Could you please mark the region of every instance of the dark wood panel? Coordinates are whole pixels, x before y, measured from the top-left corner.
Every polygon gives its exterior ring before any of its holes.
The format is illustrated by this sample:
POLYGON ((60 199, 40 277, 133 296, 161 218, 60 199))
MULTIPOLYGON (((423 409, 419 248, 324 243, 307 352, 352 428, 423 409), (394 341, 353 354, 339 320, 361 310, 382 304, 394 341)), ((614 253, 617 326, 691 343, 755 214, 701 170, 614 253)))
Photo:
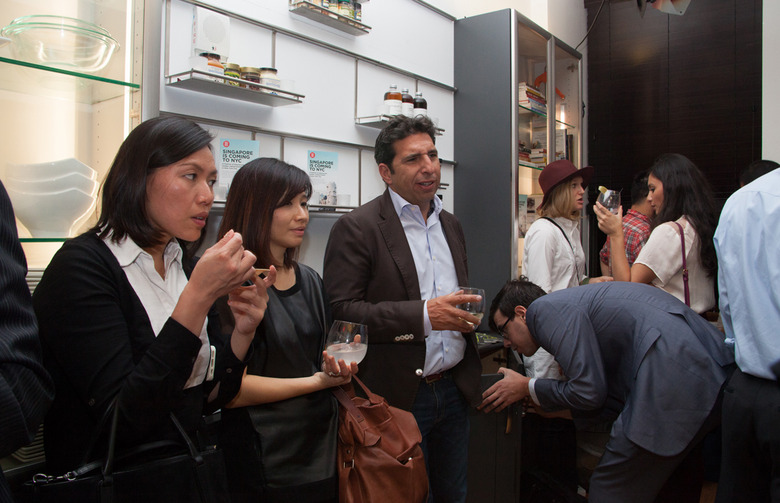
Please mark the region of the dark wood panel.
MULTIPOLYGON (((736 173, 752 161, 761 157, 761 60, 762 0, 693 0, 683 16, 666 15, 648 7, 644 17, 640 17, 635 0, 612 0, 606 3, 587 40, 588 62, 588 159, 596 169, 592 186, 605 185, 624 189, 624 205, 631 204, 626 198, 633 172, 650 166, 657 155, 672 151, 687 155, 705 172, 719 199, 723 200, 737 188, 736 173)), ((604 237, 592 224, 591 268, 598 266, 593 258, 604 237)), ((585 0, 590 27, 601 0, 585 0)))

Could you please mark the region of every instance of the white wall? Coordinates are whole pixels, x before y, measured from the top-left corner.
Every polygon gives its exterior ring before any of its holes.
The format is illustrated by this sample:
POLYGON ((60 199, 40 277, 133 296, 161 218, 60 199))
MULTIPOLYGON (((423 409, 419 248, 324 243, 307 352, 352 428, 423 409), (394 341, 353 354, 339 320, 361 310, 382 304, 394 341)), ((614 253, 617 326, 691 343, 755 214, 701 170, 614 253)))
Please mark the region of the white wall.
POLYGON ((780 74, 780 61, 777 57, 777 51, 780 47, 780 32, 775 28, 780 20, 780 3, 775 0, 764 0, 763 5, 763 42, 762 75, 762 132, 763 136, 762 149, 762 158, 771 160, 780 161, 780 144, 777 140, 780 129, 780 124, 774 119, 780 115, 780 96, 775 92, 780 74))

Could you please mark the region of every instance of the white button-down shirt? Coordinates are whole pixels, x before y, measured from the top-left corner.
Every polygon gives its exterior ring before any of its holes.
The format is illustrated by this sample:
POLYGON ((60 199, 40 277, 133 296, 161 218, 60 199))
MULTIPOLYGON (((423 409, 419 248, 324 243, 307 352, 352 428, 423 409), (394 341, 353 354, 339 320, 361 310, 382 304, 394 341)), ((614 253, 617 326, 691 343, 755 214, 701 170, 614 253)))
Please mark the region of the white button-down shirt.
POLYGON ((425 221, 419 207, 410 203, 390 189, 391 200, 402 224, 415 263, 420 289, 421 298, 426 301, 423 309, 426 338, 426 356, 423 376, 442 372, 451 368, 461 361, 465 353, 466 341, 462 334, 456 331, 434 331, 427 310, 427 300, 457 291, 459 285, 452 255, 445 237, 439 216, 442 210, 442 204, 438 197, 433 198, 433 210, 425 221))
MULTIPOLYGON (((138 296, 149 318, 154 334, 158 335, 171 315, 188 280, 182 267, 182 249, 176 241, 169 242, 164 251, 165 276, 164 280, 156 271, 152 256, 127 237, 117 244, 108 237, 103 240, 119 262, 135 292, 138 296)), ((209 365, 210 347, 205 321, 199 336, 202 344, 195 362, 192 373, 185 385, 185 389, 201 384, 204 380, 209 365)))

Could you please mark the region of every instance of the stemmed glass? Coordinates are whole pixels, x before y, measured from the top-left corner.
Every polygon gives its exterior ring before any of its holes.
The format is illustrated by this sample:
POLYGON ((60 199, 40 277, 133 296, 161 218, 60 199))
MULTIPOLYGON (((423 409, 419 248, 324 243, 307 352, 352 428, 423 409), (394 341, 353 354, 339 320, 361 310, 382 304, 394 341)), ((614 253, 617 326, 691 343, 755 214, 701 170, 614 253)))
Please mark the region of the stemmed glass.
POLYGON ((367 352, 367 326, 363 324, 345 321, 337 320, 333 322, 326 339, 326 350, 329 355, 333 356, 336 360, 343 359, 348 366, 353 362, 358 363, 363 360, 367 352))
POLYGON ((459 286, 458 289, 463 291, 463 294, 468 295, 479 295, 481 299, 476 302, 469 302, 457 305, 457 308, 468 312, 481 320, 483 318, 485 307, 485 293, 484 289, 459 286))
POLYGON ((600 192, 598 196, 597 201, 607 209, 614 214, 617 214, 620 205, 621 199, 621 191, 611 190, 607 189, 603 187, 599 187, 600 192))

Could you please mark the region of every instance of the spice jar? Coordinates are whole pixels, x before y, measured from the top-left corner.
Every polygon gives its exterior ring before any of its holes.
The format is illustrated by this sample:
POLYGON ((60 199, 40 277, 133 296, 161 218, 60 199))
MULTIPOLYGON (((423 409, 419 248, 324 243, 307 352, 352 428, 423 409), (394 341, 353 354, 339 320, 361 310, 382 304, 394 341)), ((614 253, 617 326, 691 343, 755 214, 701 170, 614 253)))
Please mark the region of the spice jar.
POLYGON ((277 69, 269 67, 264 67, 259 69, 260 71, 260 79, 259 83, 268 87, 281 88, 281 82, 277 75, 277 69))
MULTIPOLYGON (((224 75, 224 67, 220 60, 220 55, 213 53, 201 53, 200 56, 207 58, 207 66, 206 71, 211 74, 222 76, 224 75)), ((214 82, 224 83, 224 79, 220 78, 213 78, 214 82)))
MULTIPOLYGON (((253 67, 241 67, 241 79, 260 84, 260 69, 253 67)), ((257 90, 261 89, 257 86, 242 84, 242 87, 247 87, 253 90, 257 90)))
MULTIPOLYGON (((226 76, 241 79, 241 68, 238 64, 234 63, 225 63, 224 74, 226 76)), ((240 83, 229 80, 226 80, 226 84, 227 83, 234 86, 240 86, 240 83)))

